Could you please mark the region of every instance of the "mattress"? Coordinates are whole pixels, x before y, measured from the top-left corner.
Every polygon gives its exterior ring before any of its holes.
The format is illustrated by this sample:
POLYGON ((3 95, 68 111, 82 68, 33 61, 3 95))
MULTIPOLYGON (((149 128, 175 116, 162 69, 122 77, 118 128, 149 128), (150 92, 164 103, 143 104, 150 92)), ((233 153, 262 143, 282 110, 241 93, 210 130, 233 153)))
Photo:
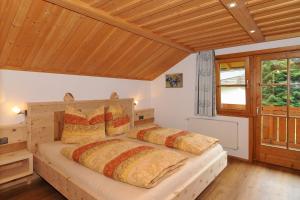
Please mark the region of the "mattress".
MULTIPOLYGON (((38 147, 38 154, 44 159, 49 162, 62 172, 74 182, 94 196, 98 197, 99 199, 118 200, 125 200, 140 199, 144 200, 167 199, 169 195, 176 191, 184 184, 190 181, 189 178, 193 176, 207 165, 215 158, 224 153, 224 152, 220 144, 216 144, 199 156, 184 153, 189 156, 189 158, 184 166, 179 169, 176 173, 164 180, 155 187, 150 189, 141 188, 137 187, 113 180, 89 169, 79 164, 64 157, 60 152, 63 147, 70 146, 70 144, 64 144, 59 141, 56 142, 39 144, 38 147)), ((166 148, 164 147, 146 143, 147 145, 156 146, 160 148, 166 148)), ((132 140, 123 136, 123 139, 132 140)), ((137 142, 146 144, 141 141, 137 142)))

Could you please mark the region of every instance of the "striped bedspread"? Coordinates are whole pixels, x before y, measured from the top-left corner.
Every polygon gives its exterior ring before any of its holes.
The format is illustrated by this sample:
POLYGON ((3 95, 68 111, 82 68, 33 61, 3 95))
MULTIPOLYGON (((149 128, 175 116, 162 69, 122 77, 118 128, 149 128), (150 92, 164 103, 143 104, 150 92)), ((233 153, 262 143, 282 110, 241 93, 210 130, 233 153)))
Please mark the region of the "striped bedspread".
POLYGON ((218 139, 205 136, 200 134, 182 130, 169 128, 163 128, 156 125, 146 125, 139 127, 135 128, 129 131, 128 137, 156 144, 164 145, 168 147, 177 149, 188 152, 194 154, 200 155, 202 153, 214 144, 218 142, 218 139))
POLYGON ((175 172, 179 167, 183 165, 187 157, 182 154, 168 150, 164 150, 149 146, 147 146, 134 142, 118 139, 109 139, 91 143, 76 147, 66 147, 62 149, 61 153, 66 157, 86 167, 102 174, 110 178, 126 183, 140 187, 149 188, 153 187, 165 178, 175 172))

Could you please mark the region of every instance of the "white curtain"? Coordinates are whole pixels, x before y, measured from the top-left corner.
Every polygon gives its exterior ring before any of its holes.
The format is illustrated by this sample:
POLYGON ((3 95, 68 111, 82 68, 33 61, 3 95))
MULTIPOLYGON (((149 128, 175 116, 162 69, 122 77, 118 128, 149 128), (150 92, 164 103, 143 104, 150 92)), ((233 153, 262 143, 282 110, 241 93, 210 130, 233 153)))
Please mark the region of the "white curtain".
POLYGON ((196 110, 196 115, 207 116, 215 116, 215 56, 214 51, 202 51, 204 52, 199 52, 197 55, 196 68, 196 106, 195 104, 196 110))

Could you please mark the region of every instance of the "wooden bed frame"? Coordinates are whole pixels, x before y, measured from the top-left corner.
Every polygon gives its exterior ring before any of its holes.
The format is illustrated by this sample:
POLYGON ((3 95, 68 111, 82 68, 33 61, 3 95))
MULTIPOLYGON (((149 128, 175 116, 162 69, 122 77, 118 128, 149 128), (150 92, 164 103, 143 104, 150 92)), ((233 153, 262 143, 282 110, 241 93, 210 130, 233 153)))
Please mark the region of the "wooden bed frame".
MULTIPOLYGON (((52 142, 52 141, 59 140, 62 128, 63 112, 67 104, 63 102, 47 102, 45 103, 28 103, 28 121, 27 119, 28 127, 28 147, 34 154, 34 171, 38 174, 54 187, 68 199, 93 200, 99 199, 89 188, 82 186, 71 177, 66 175, 55 166, 37 154, 38 143, 52 142)), ((179 189, 168 196, 167 200, 184 200, 195 199, 215 178, 227 165, 227 153, 223 152, 203 168, 199 169, 199 172, 192 177, 189 177, 189 181, 182 185, 179 189)), ((108 106, 117 100, 95 100, 91 101, 77 101, 71 104, 85 111, 91 110, 103 105, 108 106)), ((131 126, 133 126, 134 120, 134 110, 133 99, 119 99, 118 102, 124 107, 126 112, 130 118, 131 126)))

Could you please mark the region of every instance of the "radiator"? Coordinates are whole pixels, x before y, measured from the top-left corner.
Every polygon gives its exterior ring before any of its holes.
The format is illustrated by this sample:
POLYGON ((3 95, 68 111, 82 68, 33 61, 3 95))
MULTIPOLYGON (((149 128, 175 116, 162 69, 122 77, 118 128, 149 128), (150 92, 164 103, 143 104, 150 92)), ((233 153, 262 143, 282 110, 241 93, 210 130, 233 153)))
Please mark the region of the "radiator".
POLYGON ((194 117, 196 118, 188 118, 187 121, 187 130, 200 133, 209 136, 214 137, 219 139, 220 143, 223 147, 235 150, 238 150, 239 146, 238 141, 239 134, 238 129, 238 122, 234 121, 229 121, 217 119, 198 118, 194 117))

